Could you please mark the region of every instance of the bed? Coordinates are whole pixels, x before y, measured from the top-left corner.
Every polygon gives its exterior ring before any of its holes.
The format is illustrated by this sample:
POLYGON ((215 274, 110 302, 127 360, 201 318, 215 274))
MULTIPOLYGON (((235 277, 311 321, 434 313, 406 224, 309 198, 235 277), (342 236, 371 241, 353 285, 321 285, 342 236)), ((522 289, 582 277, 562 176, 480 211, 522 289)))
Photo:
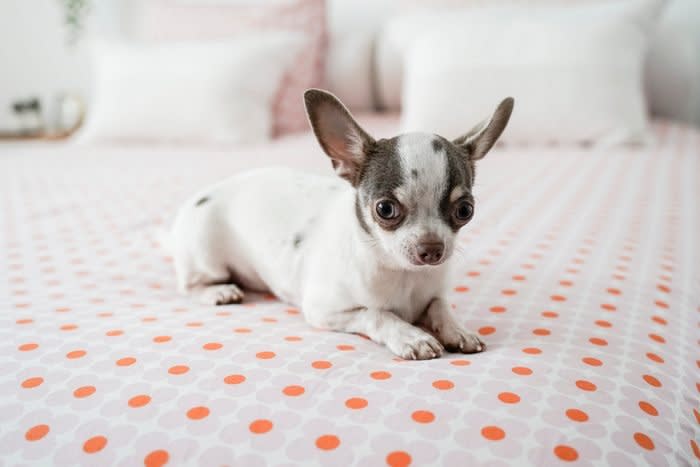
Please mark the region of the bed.
MULTIPOLYGON (((241 148, 189 148, 97 147, 55 144, 0 146, 0 465, 275 465, 654 465, 697 465, 700 461, 700 212, 700 132, 690 127, 656 121, 652 146, 633 148, 499 147, 478 165, 476 219, 462 231, 450 296, 457 317, 487 342, 487 352, 473 355, 450 354, 433 361, 402 361, 361 336, 315 330, 306 325, 299 310, 270 296, 252 295, 242 304, 209 308, 176 293, 171 261, 161 252, 155 236, 185 197, 205 184, 252 166, 287 165, 331 174, 330 165, 309 133, 284 137, 272 143, 241 148)), ((398 125, 394 116, 361 115, 357 118, 378 136, 390 136, 398 125)))

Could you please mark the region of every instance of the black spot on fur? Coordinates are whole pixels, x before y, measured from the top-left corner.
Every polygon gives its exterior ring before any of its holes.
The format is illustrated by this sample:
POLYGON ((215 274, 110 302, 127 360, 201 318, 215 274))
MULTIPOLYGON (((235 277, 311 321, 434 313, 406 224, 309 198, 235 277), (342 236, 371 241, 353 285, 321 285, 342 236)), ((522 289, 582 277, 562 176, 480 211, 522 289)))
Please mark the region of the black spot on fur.
POLYGON ((362 212, 362 208, 360 202, 359 195, 357 193, 355 203, 355 213, 361 228, 368 234, 371 235, 371 232, 363 216, 362 212))
POLYGON ((300 247, 304 240, 304 237, 302 233, 298 233, 294 235, 293 242, 292 242, 295 249, 300 247))
POLYGON ((209 201, 210 201, 210 198, 207 196, 205 196, 198 200, 195 204, 195 206, 200 206, 204 204, 209 201))
POLYGON ((471 194, 471 190, 474 179, 473 163, 469 159, 468 154, 462 149, 444 139, 439 138, 441 148, 444 152, 446 157, 446 178, 448 182, 440 204, 440 208, 441 216, 450 227, 455 231, 459 230, 460 226, 454 224, 452 217, 452 212, 454 205, 450 201, 450 196, 453 190, 457 187, 462 187, 464 191, 463 198, 468 198, 473 204, 473 198, 471 194))
POLYGON ((441 140, 436 138, 431 141, 433 150, 436 152, 443 150, 443 144, 441 140))
POLYGON ((411 172, 412 177, 415 179, 417 179, 419 174, 418 173, 417 169, 412 169, 411 172))

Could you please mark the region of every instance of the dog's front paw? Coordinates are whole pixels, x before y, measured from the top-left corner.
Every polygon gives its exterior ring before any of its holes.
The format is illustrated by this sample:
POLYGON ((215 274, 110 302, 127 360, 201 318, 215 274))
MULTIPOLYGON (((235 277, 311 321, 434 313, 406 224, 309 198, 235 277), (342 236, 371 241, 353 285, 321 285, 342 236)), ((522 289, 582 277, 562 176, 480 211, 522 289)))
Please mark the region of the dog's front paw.
POLYGON ((408 360, 424 360, 437 358, 441 356, 444 350, 443 347, 437 339, 431 335, 420 330, 416 329, 415 331, 408 333, 403 333, 390 340, 386 345, 393 353, 402 358, 408 360))
POLYGON ((207 305, 220 305, 240 303, 244 299, 244 294, 240 288, 233 284, 222 284, 220 285, 215 285, 204 288, 201 293, 199 298, 201 303, 207 305))
POLYGON ((485 349, 485 345, 478 336, 463 329, 459 328, 447 328, 441 330, 438 337, 446 349, 451 352, 472 353, 476 353, 481 352, 485 349))

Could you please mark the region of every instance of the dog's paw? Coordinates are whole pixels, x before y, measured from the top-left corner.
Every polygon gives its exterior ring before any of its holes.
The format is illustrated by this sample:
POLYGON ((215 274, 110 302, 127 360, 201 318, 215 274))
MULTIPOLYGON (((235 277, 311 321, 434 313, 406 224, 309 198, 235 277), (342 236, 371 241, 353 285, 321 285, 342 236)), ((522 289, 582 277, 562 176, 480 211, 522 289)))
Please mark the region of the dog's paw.
POLYGON ((199 297, 201 303, 207 305, 220 305, 240 303, 244 298, 244 294, 239 287, 233 284, 223 284, 221 285, 217 285, 209 286, 203 289, 199 297))
POLYGON ((451 352, 474 353, 482 352, 486 347, 482 340, 476 335, 460 328, 452 328, 450 329, 443 329, 438 337, 446 349, 451 352))
POLYGON ((398 336, 387 343, 387 347, 398 356, 407 360, 424 360, 437 358, 441 356, 444 350, 443 347, 437 339, 431 335, 420 330, 416 330, 408 335, 404 334, 398 336))

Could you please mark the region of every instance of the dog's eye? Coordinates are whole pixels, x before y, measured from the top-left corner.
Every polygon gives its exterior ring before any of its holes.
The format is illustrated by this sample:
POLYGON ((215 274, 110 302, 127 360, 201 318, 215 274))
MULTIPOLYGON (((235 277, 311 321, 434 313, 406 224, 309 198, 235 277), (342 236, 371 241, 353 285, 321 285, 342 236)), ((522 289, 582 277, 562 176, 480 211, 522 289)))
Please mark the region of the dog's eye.
POLYGON ((474 212, 472 204, 467 201, 460 201, 456 206, 454 212, 454 217, 456 222, 463 224, 468 222, 472 217, 474 212))
POLYGON ((376 205, 376 212, 379 217, 386 220, 392 220, 398 218, 400 214, 400 210, 398 204, 391 200, 380 200, 376 205))

